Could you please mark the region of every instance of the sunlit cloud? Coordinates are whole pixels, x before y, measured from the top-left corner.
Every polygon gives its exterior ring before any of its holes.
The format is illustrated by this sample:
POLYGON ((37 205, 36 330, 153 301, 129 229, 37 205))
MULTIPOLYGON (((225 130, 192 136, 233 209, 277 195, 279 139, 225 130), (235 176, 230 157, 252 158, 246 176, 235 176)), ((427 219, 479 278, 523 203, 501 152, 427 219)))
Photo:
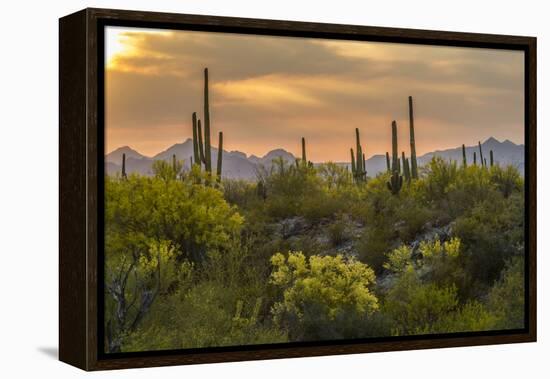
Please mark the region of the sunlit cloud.
POLYGON ((523 144, 523 53, 514 51, 278 37, 198 32, 108 28, 106 52, 106 151, 128 144, 146 155, 153 155, 173 144, 191 137, 191 113, 196 112, 202 117, 203 68, 208 66, 210 75, 212 132, 224 131, 224 148, 262 156, 271 149, 282 148, 299 155, 301 137, 307 137, 310 160, 344 161, 348 158, 356 127, 360 128, 367 155, 382 154, 390 148, 390 122, 397 119, 401 146, 406 151, 408 134, 407 96, 413 95, 415 104, 417 149, 420 154, 436 149, 472 144, 491 136, 523 144))

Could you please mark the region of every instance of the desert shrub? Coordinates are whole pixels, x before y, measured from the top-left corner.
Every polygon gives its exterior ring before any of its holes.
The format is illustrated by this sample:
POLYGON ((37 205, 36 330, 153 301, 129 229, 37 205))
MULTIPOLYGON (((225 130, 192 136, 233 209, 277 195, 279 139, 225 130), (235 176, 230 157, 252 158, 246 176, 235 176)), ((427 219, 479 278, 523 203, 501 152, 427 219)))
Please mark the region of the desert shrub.
POLYGON ((440 200, 446 197, 450 187, 455 183, 459 175, 459 171, 456 162, 446 162, 440 157, 434 156, 430 162, 425 166, 425 172, 426 190, 429 197, 434 200, 440 200))
POLYGON ((320 164, 317 168, 319 175, 322 180, 325 187, 329 190, 339 190, 352 185, 352 176, 350 172, 344 167, 331 162, 320 164))
POLYGON ((509 165, 502 169, 499 165, 491 167, 490 172, 490 177, 492 182, 505 198, 507 198, 514 192, 520 192, 523 186, 523 181, 518 170, 514 166, 509 165))
POLYGON ((289 331, 289 337, 293 340, 311 340, 329 338, 345 338, 352 334, 356 336, 368 332, 368 328, 362 329, 363 322, 352 327, 355 321, 361 320, 366 321, 378 308, 378 300, 371 290, 375 280, 374 272, 366 265, 351 258, 347 259, 339 255, 335 257, 329 256, 310 256, 308 260, 301 252, 290 252, 287 257, 280 253, 274 255, 271 260, 274 270, 271 276, 271 283, 280 289, 282 296, 281 300, 273 305, 272 312, 276 325, 289 331))
POLYGON ((432 283, 426 284, 422 282, 413 267, 409 265, 401 275, 396 283, 389 291, 386 296, 383 307, 383 313, 387 315, 392 321, 392 332, 396 335, 422 334, 434 330, 438 322, 449 313, 455 311, 458 306, 458 301, 456 293, 456 287, 452 286, 448 287, 440 287, 432 283))
POLYGON ((524 262, 523 257, 516 257, 508 262, 507 266, 501 274, 500 278, 490 290, 488 298, 489 309, 495 314, 498 319, 497 326, 500 329, 519 329, 524 327, 525 323, 525 285, 524 262))
POLYGON ((508 259, 515 255, 523 255, 524 226, 524 208, 522 196, 512 196, 508 199, 498 196, 478 204, 463 216, 457 219, 454 229, 454 234, 459 237, 463 244, 463 253, 460 259, 473 285, 481 286, 480 291, 492 285, 498 278, 508 259))
POLYGON ((235 205, 242 209, 247 209, 257 205, 260 201, 257 195, 255 185, 244 180, 228 179, 223 179, 222 184, 223 192, 225 200, 229 202, 230 204, 235 205))
POLYGON ((208 250, 223 250, 229 247, 234 239, 238 238, 244 220, 237 210, 225 201, 221 192, 211 187, 179 180, 168 180, 135 176, 131 176, 124 180, 105 178, 105 221, 108 226, 106 237, 107 248, 106 255, 114 254, 113 249, 127 251, 131 240, 150 238, 172 241, 186 257, 193 259, 202 259, 208 250), (110 243, 117 241, 117 247, 110 243))
POLYGON ((395 211, 395 217, 399 225, 397 231, 400 239, 405 242, 409 242, 415 239, 418 234, 422 232, 423 228, 431 221, 434 219, 434 212, 428 207, 424 205, 417 200, 406 194, 404 194, 401 201, 395 211))
POLYGON ((391 225, 384 225, 380 220, 379 222, 367 225, 363 233, 357 243, 357 250, 360 261, 365 263, 374 269, 376 273, 380 273, 386 260, 386 253, 392 249, 395 244, 394 240, 396 236, 396 232, 391 225))
POLYGON ((182 172, 183 166, 183 161, 176 161, 170 162, 163 160, 155 160, 152 165, 152 170, 155 177, 166 181, 173 180, 178 178, 182 172))
POLYGON ((462 332, 485 331, 494 330, 498 329, 497 321, 497 317, 486 308, 481 302, 475 301, 471 301, 458 308, 455 312, 450 312, 437 320, 429 329, 424 330, 424 333, 451 333, 462 332))
POLYGON ((262 305, 255 309, 259 299, 241 299, 238 288, 231 288, 216 282, 202 282, 192 286, 189 290, 179 292, 158 302, 154 311, 139 330, 132 334, 124 347, 124 351, 135 351, 182 348, 193 348, 219 346, 236 346, 254 344, 284 342, 288 339, 283 332, 274 328, 269 321, 261 320, 262 305))
POLYGON ((412 250, 409 246, 405 245, 401 245, 401 246, 393 250, 387 254, 387 261, 383 265, 384 268, 394 273, 402 273, 407 270, 408 267, 414 264, 412 256, 412 250))
POLYGON ((349 226, 350 220, 348 215, 339 212, 336 216, 334 221, 326 228, 330 242, 334 247, 342 244, 350 240, 352 237, 350 233, 349 226))

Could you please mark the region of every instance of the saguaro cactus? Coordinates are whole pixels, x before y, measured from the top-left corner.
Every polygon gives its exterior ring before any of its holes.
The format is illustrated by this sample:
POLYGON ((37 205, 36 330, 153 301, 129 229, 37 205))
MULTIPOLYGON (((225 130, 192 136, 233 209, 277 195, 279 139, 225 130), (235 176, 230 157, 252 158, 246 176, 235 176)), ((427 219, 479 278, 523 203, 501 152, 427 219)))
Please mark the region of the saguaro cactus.
POLYGON ((467 163, 466 154, 465 146, 466 145, 462 144, 462 153, 463 163, 463 167, 467 167, 467 163))
POLYGON ((389 154, 390 153, 386 152, 386 159, 387 171, 388 173, 391 172, 391 168, 389 154))
POLYGON ((411 178, 410 171, 409 162, 407 158, 405 157, 405 153, 406 152, 402 151, 402 161, 403 173, 407 182, 410 182, 411 178))
POLYGON ((396 121, 392 121, 392 174, 389 181, 387 183, 388 188, 393 195, 397 195, 402 188, 403 178, 399 173, 399 164, 398 149, 397 130, 397 126, 396 121))
POLYGON ((204 118, 205 148, 204 152, 205 158, 205 168, 207 172, 211 173, 212 169, 211 164, 211 154, 210 131, 210 123, 209 102, 208 79, 208 68, 204 68, 204 118))
POLYGON ((355 157, 353 148, 350 148, 351 162, 351 168, 353 177, 355 177, 356 173, 355 157))
POLYGON ((476 165, 477 165, 476 152, 474 152, 473 155, 473 164, 476 165))
POLYGON ((126 169, 126 157, 125 153, 123 153, 122 158, 122 164, 121 177, 123 178, 127 178, 126 169))
POLYGON ((177 170, 176 160, 176 156, 174 153, 172 156, 172 170, 173 170, 175 174, 177 174, 176 170, 177 170))
POLYGON ((302 163, 305 167, 307 163, 306 148, 306 144, 305 139, 303 136, 301 140, 302 148, 302 163))
POLYGON ((490 150, 490 166, 493 167, 494 163, 494 161, 493 150, 490 150))
POLYGON ((195 163, 199 163, 201 161, 199 153, 198 135, 197 128, 197 121, 196 112, 193 112, 192 117, 193 147, 193 153, 194 161, 195 163))
POLYGON ((412 178, 417 179, 418 177, 418 171, 416 153, 415 143, 414 128, 414 120, 413 103, 413 99, 410 95, 408 99, 409 101, 409 111, 410 133, 410 138, 411 160, 411 174, 412 178))
POLYGON ((220 131, 219 134, 218 150, 217 161, 217 181, 221 181, 222 170, 222 166, 223 142, 223 132, 220 131))
POLYGON ((485 162, 483 155, 482 149, 480 141, 478 141, 479 150, 480 156, 480 164, 483 166, 485 166, 484 162, 485 162))
POLYGON ((352 165, 351 163, 353 177, 356 183, 358 183, 366 180, 367 173, 366 170, 366 158, 361 145, 360 140, 360 135, 359 130, 357 127, 355 131, 356 133, 356 151, 354 152, 353 148, 350 149, 351 157, 352 165))
POLYGON ((203 136, 202 131, 201 120, 198 120, 197 124, 198 138, 199 158, 200 159, 196 162, 199 162, 199 166, 202 162, 203 165, 205 162, 205 156, 204 151, 203 136))

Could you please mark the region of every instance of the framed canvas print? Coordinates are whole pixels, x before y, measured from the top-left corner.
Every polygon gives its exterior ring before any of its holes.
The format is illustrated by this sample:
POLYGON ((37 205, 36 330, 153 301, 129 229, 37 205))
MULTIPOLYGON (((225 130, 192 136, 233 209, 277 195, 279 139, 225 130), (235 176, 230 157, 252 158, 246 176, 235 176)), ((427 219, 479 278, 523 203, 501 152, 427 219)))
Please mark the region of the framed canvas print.
POLYGON ((536 38, 97 9, 85 9, 60 20, 60 360, 88 370, 92 370, 536 341, 536 38))

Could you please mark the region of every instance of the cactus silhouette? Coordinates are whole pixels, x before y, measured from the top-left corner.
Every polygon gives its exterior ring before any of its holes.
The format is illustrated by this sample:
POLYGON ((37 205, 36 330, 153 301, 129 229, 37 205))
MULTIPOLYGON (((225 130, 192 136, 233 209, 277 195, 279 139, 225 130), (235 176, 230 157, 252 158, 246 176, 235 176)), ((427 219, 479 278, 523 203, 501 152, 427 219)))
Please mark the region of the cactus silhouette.
POLYGON ((408 99, 409 105, 409 112, 410 134, 410 138, 411 160, 411 175, 413 179, 418 179, 418 171, 415 142, 414 127, 413 99, 410 95, 408 99))
POLYGON ((403 181, 403 177, 399 173, 399 166, 398 147, 397 130, 397 126, 396 121, 392 121, 392 173, 390 179, 387 183, 388 188, 393 195, 397 195, 402 187, 403 181))
POLYGON ((391 168, 389 154, 390 153, 386 152, 386 159, 387 171, 388 173, 391 172, 391 168))
POLYGON ((356 172, 356 170, 355 157, 353 148, 350 148, 351 162, 351 168, 353 177, 355 178, 356 172))
POLYGON ((211 163, 211 153, 210 130, 210 123, 209 102, 208 79, 208 68, 204 68, 204 130, 205 136, 204 140, 205 144, 205 148, 204 152, 205 158, 205 170, 210 174, 212 170, 211 163))
POLYGON ((494 163, 494 161, 493 150, 490 150, 490 166, 493 167, 494 163))
POLYGON ((193 112, 192 117, 192 121, 193 149, 193 153, 194 161, 195 163, 199 163, 201 161, 199 153, 198 135, 197 128, 197 121, 196 112, 193 112))
POLYGON ((352 164, 351 163, 353 177, 356 183, 358 183, 366 181, 367 172, 366 171, 366 159, 360 141, 360 135, 359 130, 357 127, 355 131, 356 137, 356 150, 354 155, 353 147, 350 150, 351 154, 351 158, 352 164))
POLYGON ((122 166, 121 177, 123 178, 127 178, 126 169, 126 157, 125 153, 123 153, 122 158, 122 166))
POLYGON ((466 154, 465 146, 466 145, 462 144, 462 153, 463 163, 463 167, 467 167, 467 163, 466 154))
POLYGON ((403 150, 402 155, 402 161, 403 173, 407 182, 410 182, 411 178, 410 171, 409 162, 407 158, 405 157, 405 153, 403 150))
POLYGON ((480 158, 480 162, 481 166, 485 166, 485 162, 487 161, 484 160, 481 144, 479 140, 478 142, 480 158))
POLYGON ((302 156, 301 161, 303 166, 305 167, 307 164, 306 147, 306 142, 304 137, 303 136, 301 140, 302 150, 302 156))
POLYGON ((476 152, 474 152, 473 155, 473 164, 476 165, 477 165, 476 152))
POLYGON ((204 151, 203 136, 202 131, 201 120, 198 120, 197 124, 198 138, 199 158, 198 163, 199 161, 199 165, 202 164, 200 163, 205 164, 205 156, 204 151))
POLYGON ((222 172, 222 168, 223 140, 223 132, 220 131, 219 134, 218 150, 217 161, 217 178, 218 182, 221 181, 222 172))
MULTIPOLYGON (((196 112, 193 112, 192 117, 193 152, 193 159, 190 160, 192 166, 193 162, 201 167, 204 165, 204 170, 210 174, 212 173, 212 152, 210 130, 209 91, 208 68, 204 68, 204 134, 202 126, 201 120, 197 118, 196 112)), ((220 131, 219 138, 217 164, 216 175, 217 173, 217 180, 220 180, 221 176, 223 153, 223 135, 220 131)))

